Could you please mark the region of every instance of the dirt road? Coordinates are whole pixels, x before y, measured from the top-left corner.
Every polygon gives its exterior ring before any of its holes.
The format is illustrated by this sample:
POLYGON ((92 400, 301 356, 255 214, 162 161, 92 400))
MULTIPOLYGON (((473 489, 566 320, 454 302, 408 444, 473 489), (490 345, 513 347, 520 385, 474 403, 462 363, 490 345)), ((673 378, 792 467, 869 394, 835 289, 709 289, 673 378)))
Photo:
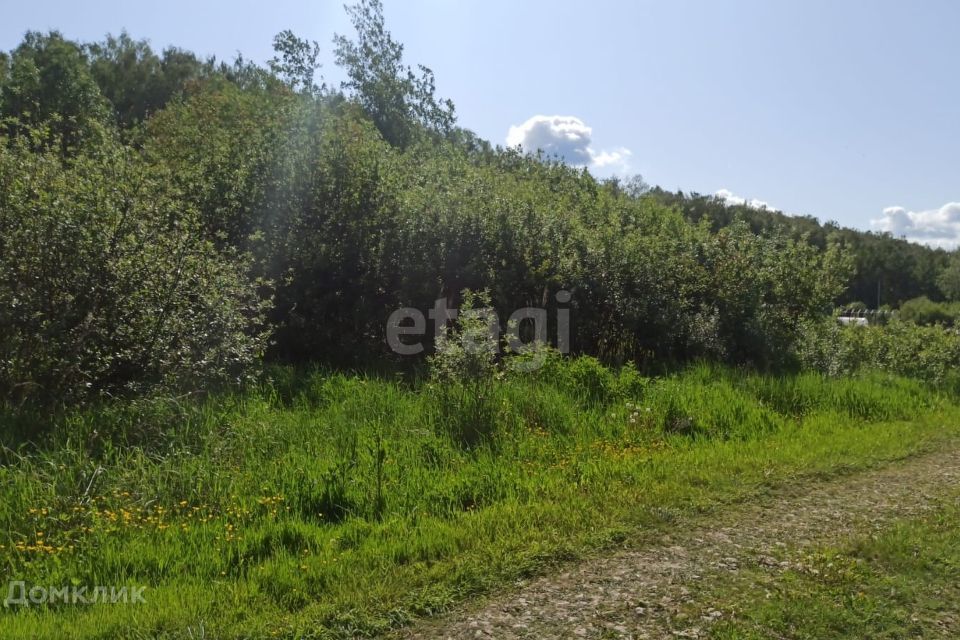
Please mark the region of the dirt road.
POLYGON ((697 581, 729 577, 748 564, 776 571, 791 567, 806 547, 842 541, 845 537, 878 529, 895 518, 916 515, 934 507, 937 499, 955 487, 960 475, 960 450, 951 449, 896 462, 879 469, 786 488, 771 497, 726 509, 695 525, 673 533, 654 546, 620 552, 582 563, 563 572, 516 585, 514 589, 452 615, 425 622, 403 631, 399 637, 412 639, 441 638, 461 639, 472 638, 621 638, 706 637, 711 624, 727 614, 695 601, 697 581))

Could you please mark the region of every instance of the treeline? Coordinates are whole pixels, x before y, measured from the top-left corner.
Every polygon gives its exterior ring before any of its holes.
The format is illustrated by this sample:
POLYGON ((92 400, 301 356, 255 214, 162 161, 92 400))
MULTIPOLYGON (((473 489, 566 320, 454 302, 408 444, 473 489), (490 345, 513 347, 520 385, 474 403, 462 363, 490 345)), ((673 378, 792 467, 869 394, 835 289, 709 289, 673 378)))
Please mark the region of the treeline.
MULTIPOLYGON (((365 0, 349 10, 357 34, 336 39, 336 58, 349 80, 337 89, 317 81, 318 47, 285 31, 275 38, 276 57, 264 67, 239 59, 227 64, 172 48, 159 53, 125 35, 94 44, 72 43, 56 33, 30 33, 0 64, 0 397, 14 402, 71 400, 159 388, 190 391, 242 381, 266 359, 354 364, 394 357, 384 343, 386 319, 400 305, 428 310, 439 297, 456 306, 464 289, 487 290, 502 318, 523 305, 557 310, 556 292, 570 290, 573 349, 615 362, 668 363, 704 358, 763 367, 790 366, 804 325, 824 315, 839 301, 875 287, 862 270, 873 250, 887 270, 893 246, 906 261, 945 261, 947 256, 888 238, 723 205, 714 199, 624 188, 618 181, 599 181, 582 169, 492 146, 456 124, 453 104, 436 96, 431 71, 405 65, 400 44, 385 30, 380 2, 365 0)), ((891 296, 938 295, 917 270, 914 281, 887 281, 891 296)))
POLYGON ((861 302, 870 310, 885 307, 898 308, 904 301, 923 296, 935 301, 960 300, 960 264, 949 252, 906 241, 886 233, 878 233, 841 227, 835 222, 820 223, 814 216, 800 215, 794 216, 771 210, 754 208, 746 205, 728 205, 717 197, 694 194, 674 193, 655 188, 649 191, 649 196, 662 203, 680 208, 688 220, 696 222, 707 219, 714 232, 740 220, 746 222, 753 233, 787 232, 793 238, 804 238, 818 248, 826 248, 830 242, 836 242, 850 255, 853 262, 853 271, 844 290, 835 301, 839 307, 861 302))

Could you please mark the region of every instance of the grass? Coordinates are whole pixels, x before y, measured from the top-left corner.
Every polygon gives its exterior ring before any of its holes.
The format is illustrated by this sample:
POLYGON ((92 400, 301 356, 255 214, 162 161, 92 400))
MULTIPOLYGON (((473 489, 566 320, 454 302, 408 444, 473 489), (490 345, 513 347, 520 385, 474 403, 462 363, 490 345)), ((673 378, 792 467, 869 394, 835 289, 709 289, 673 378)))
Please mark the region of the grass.
POLYGON ((939 509, 925 517, 900 519, 877 533, 855 536, 837 548, 821 548, 808 552, 803 562, 774 578, 752 569, 753 576, 740 576, 739 583, 754 585, 749 589, 725 589, 714 595, 714 605, 738 612, 735 618, 722 621, 711 631, 715 638, 856 638, 957 637, 960 627, 955 606, 960 594, 960 497, 954 490, 953 499, 944 501, 939 509))
POLYGON ((145 585, 146 604, 49 605, 0 609, 0 636, 43 638, 351 637, 376 635, 522 577, 613 544, 637 542, 668 527, 677 516, 704 513, 799 478, 846 472, 925 451, 956 436, 960 408, 918 382, 878 375, 832 381, 815 374, 771 377, 702 366, 668 378, 648 380, 629 368, 611 372, 588 358, 554 365, 537 376, 511 377, 485 388, 482 412, 473 403, 459 416, 456 401, 470 392, 345 374, 276 372, 273 382, 258 390, 195 402, 159 400, 112 404, 66 415, 29 445, 18 444, 32 423, 9 413, 2 427, 7 446, 0 460, 0 560, 9 579, 41 586, 145 585))

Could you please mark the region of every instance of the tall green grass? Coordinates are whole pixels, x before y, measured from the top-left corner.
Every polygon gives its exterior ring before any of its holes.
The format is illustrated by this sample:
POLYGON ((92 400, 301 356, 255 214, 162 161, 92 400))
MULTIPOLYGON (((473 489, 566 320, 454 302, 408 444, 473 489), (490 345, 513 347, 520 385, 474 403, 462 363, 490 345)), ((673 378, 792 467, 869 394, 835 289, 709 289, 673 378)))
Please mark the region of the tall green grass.
POLYGON ((343 637, 375 634, 446 607, 463 598, 607 544, 643 538, 681 517, 749 497, 796 476, 833 473, 915 453, 954 436, 960 412, 949 400, 920 383, 881 374, 833 380, 813 374, 775 378, 703 365, 666 378, 646 379, 631 368, 610 370, 591 359, 554 362, 536 375, 515 375, 490 383, 479 411, 465 391, 359 374, 279 371, 260 389, 198 401, 159 399, 105 405, 59 416, 47 431, 25 424, 23 415, 5 414, 3 463, 0 467, 0 556, 8 578, 32 585, 146 585, 147 604, 0 608, 0 637, 256 637, 269 635, 343 637))

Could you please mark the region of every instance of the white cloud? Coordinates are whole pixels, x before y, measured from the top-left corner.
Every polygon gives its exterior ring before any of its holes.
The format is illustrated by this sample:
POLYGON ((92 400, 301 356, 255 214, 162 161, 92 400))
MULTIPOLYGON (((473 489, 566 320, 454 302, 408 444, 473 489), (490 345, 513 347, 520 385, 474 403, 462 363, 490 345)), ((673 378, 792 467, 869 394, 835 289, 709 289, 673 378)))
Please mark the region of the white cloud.
POLYGON ((623 146, 619 148, 611 151, 591 152, 592 164, 597 168, 602 168, 610 166, 622 167, 624 172, 629 167, 628 161, 633 152, 623 146))
POLYGON ((717 191, 714 195, 729 205, 745 205, 754 209, 762 209, 779 210, 770 205, 766 202, 758 199, 747 199, 736 195, 729 190, 724 188, 717 191))
POLYGON ((519 125, 510 127, 506 140, 507 145, 511 147, 519 146, 526 152, 542 151, 548 156, 557 156, 574 166, 582 166, 614 173, 626 173, 629 169, 628 161, 632 154, 630 150, 624 147, 611 150, 596 150, 591 146, 592 138, 592 129, 576 116, 559 116, 536 115, 519 125))
POLYGON ((902 207, 896 206, 885 208, 881 218, 871 220, 871 224, 881 231, 888 232, 897 237, 904 237, 909 240, 937 247, 953 248, 960 245, 960 202, 950 202, 937 209, 918 211, 910 211, 902 207))

